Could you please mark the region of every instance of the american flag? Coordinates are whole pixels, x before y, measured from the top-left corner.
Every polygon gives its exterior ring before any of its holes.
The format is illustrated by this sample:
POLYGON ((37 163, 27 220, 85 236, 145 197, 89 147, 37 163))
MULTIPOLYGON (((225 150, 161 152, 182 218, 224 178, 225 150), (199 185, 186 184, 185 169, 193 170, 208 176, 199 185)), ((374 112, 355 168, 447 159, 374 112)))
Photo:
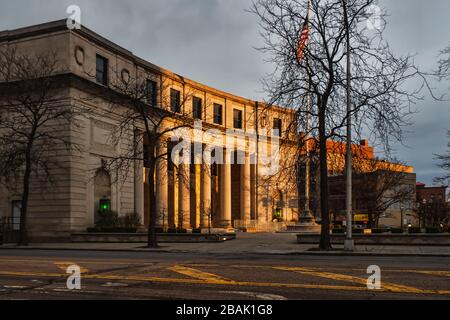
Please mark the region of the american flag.
POLYGON ((305 49, 307 45, 309 38, 309 15, 310 7, 308 4, 308 12, 305 19, 300 35, 299 41, 297 49, 297 59, 299 64, 301 64, 305 53, 305 49))

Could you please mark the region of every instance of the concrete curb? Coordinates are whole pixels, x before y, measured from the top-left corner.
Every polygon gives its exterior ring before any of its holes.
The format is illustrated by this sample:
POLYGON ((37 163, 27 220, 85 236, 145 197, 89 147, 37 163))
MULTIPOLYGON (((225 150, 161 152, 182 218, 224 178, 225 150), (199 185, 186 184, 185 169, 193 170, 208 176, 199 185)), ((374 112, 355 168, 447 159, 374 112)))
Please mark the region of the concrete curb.
POLYGON ((20 250, 25 251, 29 250, 34 251, 75 251, 98 252, 120 252, 143 253, 161 253, 184 254, 213 255, 226 255, 230 254, 237 255, 241 254, 252 255, 283 256, 325 256, 348 257, 439 257, 450 258, 450 254, 439 254, 417 253, 382 253, 360 252, 339 252, 335 251, 331 252, 316 252, 306 251, 296 252, 288 251, 284 252, 282 251, 278 252, 272 251, 271 252, 265 251, 253 251, 231 252, 223 252, 211 253, 199 251, 191 251, 171 249, 147 249, 143 248, 129 249, 119 249, 95 248, 91 249, 85 248, 57 248, 35 247, 0 247, 0 251, 7 251, 20 250))

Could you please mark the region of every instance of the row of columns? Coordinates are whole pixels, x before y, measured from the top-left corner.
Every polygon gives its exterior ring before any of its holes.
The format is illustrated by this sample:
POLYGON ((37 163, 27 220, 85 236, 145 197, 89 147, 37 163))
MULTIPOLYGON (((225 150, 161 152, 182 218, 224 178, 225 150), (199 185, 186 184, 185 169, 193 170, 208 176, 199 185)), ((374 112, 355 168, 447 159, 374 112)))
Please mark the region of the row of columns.
MULTIPOLYGON (((206 170, 201 170, 201 165, 195 165, 196 196, 195 211, 195 224, 191 223, 191 197, 190 164, 181 164, 176 170, 174 167, 174 188, 175 195, 173 198, 176 203, 173 207, 175 212, 175 216, 173 220, 177 226, 185 229, 196 228, 209 228, 212 218, 212 193, 211 189, 212 185, 212 175, 206 170)), ((220 166, 220 183, 219 187, 220 201, 220 216, 218 226, 224 228, 232 227, 232 174, 231 169, 232 151, 226 148, 224 156, 225 163, 220 166)), ((156 166, 156 210, 160 217, 157 222, 158 226, 166 225, 169 220, 169 177, 167 157, 159 157, 156 166), (165 213, 165 221, 163 221, 163 215, 160 213, 165 213)), ((241 198, 240 205, 241 219, 248 221, 251 219, 251 171, 250 156, 246 153, 244 164, 240 166, 240 178, 241 198)), ((166 144, 160 144, 157 148, 157 152, 158 156, 167 154, 167 148, 166 144)))

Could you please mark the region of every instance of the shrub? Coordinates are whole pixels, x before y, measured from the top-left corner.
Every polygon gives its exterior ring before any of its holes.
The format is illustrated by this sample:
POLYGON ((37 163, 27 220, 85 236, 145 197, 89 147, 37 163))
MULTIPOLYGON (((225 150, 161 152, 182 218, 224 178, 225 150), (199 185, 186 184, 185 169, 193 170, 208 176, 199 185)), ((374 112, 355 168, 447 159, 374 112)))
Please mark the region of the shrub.
POLYGON ((118 218, 118 225, 122 227, 131 228, 138 228, 141 224, 141 217, 135 212, 131 212, 133 213, 129 213, 122 217, 118 218))
POLYGON ((178 228, 177 233, 182 234, 186 234, 187 232, 187 230, 185 229, 179 229, 178 228))
POLYGON ((174 234, 177 233, 177 229, 175 228, 169 228, 167 232, 170 234, 174 234))
POLYGON ((99 215, 99 219, 96 224, 96 227, 101 229, 106 228, 113 228, 119 226, 119 220, 117 212, 111 210, 107 211, 99 210, 98 213, 99 215))
POLYGON ((376 229, 372 229, 372 233, 375 234, 379 234, 388 233, 389 231, 389 229, 383 228, 374 228, 376 229))
POLYGON ((399 228, 392 228, 390 229, 391 233, 396 234, 403 234, 404 230, 403 232, 403 229, 399 228))
POLYGON ((362 229, 356 228, 358 229, 353 229, 353 234, 364 234, 364 229, 362 229))
POLYGON ((345 232, 345 230, 341 228, 334 228, 332 231, 333 234, 344 234, 345 232))
POLYGON ((197 234, 201 234, 202 233, 202 229, 200 228, 195 228, 197 229, 193 229, 192 233, 197 234))
POLYGON ((89 233, 136 233, 137 229, 135 228, 115 227, 96 227, 92 228, 88 228, 87 231, 89 233))
POLYGON ((438 227, 427 227, 426 229, 426 233, 429 234, 434 234, 441 233, 441 229, 438 227))
POLYGON ((410 227, 408 230, 409 233, 412 234, 418 234, 422 233, 422 232, 421 228, 415 227, 410 227))

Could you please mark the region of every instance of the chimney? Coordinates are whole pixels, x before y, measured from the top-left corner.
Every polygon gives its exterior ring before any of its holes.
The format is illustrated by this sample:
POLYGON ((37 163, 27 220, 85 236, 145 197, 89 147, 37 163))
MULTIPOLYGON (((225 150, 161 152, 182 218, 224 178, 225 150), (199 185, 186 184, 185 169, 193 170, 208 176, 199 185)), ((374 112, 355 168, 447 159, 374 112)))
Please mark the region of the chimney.
POLYGON ((369 147, 369 143, 368 139, 365 139, 360 141, 360 145, 364 147, 369 147))

